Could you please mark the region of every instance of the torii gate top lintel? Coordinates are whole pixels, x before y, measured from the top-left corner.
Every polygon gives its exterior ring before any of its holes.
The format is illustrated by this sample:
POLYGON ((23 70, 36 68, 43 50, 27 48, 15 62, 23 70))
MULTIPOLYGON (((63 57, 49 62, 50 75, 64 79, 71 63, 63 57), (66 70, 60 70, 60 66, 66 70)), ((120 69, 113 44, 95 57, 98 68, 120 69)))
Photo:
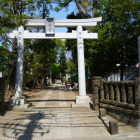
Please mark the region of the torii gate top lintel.
MULTIPOLYGON (((82 27, 87 27, 96 26, 97 24, 97 22, 102 21, 102 17, 97 17, 97 18, 81 19, 54 19, 54 23, 55 27, 75 27, 79 25, 84 26, 82 27)), ((27 22, 26 26, 46 26, 46 19, 28 19, 28 24, 27 22)), ((50 18, 52 17, 48 17, 46 18, 50 18)))

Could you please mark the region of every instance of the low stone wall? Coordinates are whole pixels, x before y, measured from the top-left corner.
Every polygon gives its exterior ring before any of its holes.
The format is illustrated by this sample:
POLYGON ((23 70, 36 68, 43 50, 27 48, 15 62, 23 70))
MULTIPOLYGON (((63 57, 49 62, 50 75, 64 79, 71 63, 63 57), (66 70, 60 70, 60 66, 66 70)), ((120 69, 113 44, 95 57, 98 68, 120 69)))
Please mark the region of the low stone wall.
POLYGON ((138 97, 138 80, 132 81, 106 81, 98 77, 97 79, 97 77, 93 79, 93 99, 94 109, 97 110, 100 108, 105 108, 107 112, 107 114, 113 117, 118 120, 122 121, 128 124, 131 124, 139 129, 140 129, 140 107, 139 109, 140 103, 138 97))
POLYGON ((5 82, 4 78, 0 78, 0 115, 3 115, 4 113, 4 101, 5 87, 5 82))

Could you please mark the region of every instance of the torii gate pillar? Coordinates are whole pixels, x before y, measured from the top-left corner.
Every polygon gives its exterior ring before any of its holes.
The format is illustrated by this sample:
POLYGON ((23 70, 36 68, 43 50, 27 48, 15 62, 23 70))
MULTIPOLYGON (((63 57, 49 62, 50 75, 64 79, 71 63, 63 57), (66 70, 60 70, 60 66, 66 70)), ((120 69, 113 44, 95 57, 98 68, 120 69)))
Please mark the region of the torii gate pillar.
POLYGON ((18 45, 17 48, 17 55, 16 70, 16 74, 15 89, 15 96, 17 97, 21 97, 22 95, 22 91, 23 77, 23 62, 24 58, 23 60, 24 50, 24 40, 23 38, 24 28, 25 27, 21 26, 18 28, 18 32, 17 45, 18 45))
POLYGON ((79 96, 76 97, 76 104, 81 104, 79 105, 84 104, 85 106, 85 104, 89 105, 90 99, 87 95, 86 97, 86 84, 85 80, 86 82, 85 74, 85 70, 84 55, 84 48, 83 33, 83 28, 80 24, 77 28, 77 45, 78 61, 78 75, 79 91, 79 96))
POLYGON ((10 101, 12 106, 13 105, 17 105, 13 107, 18 107, 16 106, 20 105, 20 107, 24 108, 28 108, 29 106, 29 104, 26 104, 26 98, 22 95, 23 89, 22 90, 23 80, 23 67, 24 57, 23 59, 24 51, 24 37, 23 39, 24 32, 24 28, 24 27, 22 26, 18 27, 17 36, 17 54, 16 69, 16 75, 15 79, 16 77, 15 84, 15 95, 10 101))

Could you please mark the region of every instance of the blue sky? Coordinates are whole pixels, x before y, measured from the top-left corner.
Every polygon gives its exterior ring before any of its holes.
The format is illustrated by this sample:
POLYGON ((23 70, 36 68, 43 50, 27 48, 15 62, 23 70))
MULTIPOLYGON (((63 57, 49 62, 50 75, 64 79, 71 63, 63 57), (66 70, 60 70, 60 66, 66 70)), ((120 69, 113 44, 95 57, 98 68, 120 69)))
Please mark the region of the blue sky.
MULTIPOLYGON (((71 2, 69 5, 68 10, 67 10, 64 8, 58 12, 52 11, 50 13, 50 17, 54 17, 56 19, 66 19, 67 15, 73 12, 73 11, 76 12, 76 6, 74 2, 71 2)), ((58 32, 66 32, 67 30, 67 28, 59 27, 61 28, 56 28, 55 31, 58 32)), ((55 4, 54 7, 56 6, 55 4)))
MULTIPOLYGON (((74 11, 76 11, 76 6, 74 2, 71 2, 69 5, 68 10, 67 10, 64 8, 58 12, 52 11, 50 13, 50 17, 53 17, 57 19, 66 19, 66 16, 74 11)), ((54 3, 54 8, 56 6, 54 3)))

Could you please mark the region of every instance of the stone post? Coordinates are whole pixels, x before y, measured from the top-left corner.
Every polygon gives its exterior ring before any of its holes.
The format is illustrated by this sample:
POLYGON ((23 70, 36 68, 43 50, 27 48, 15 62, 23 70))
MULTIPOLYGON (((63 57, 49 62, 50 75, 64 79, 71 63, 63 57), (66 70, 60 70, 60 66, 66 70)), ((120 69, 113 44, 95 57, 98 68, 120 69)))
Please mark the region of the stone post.
MULTIPOLYGON (((108 85, 103 86, 105 87, 105 99, 108 100, 109 100, 109 94, 108 85)), ((103 97, 103 99, 104 99, 104 98, 103 97)))
POLYGON ((121 87, 121 101, 124 103, 126 103, 126 97, 125 86, 123 84, 121 87))
POLYGON ((115 88, 116 98, 116 102, 120 102, 120 96, 119 85, 117 84, 116 83, 115 88))
POLYGON ((114 101, 114 91, 113 86, 114 85, 110 84, 110 100, 114 101))
POLYGON ((89 104, 90 100, 90 99, 86 94, 86 87, 85 74, 85 70, 84 55, 84 47, 83 43, 84 45, 83 40, 83 30, 81 25, 78 25, 77 30, 77 45, 78 61, 78 75, 79 91, 79 96, 76 97, 76 104, 89 104))
POLYGON ((23 36, 24 30, 23 26, 20 26, 18 29, 18 36, 17 40, 18 42, 17 51, 17 55, 16 70, 16 76, 15 89, 16 93, 15 94, 16 97, 21 97, 22 95, 22 89, 23 75, 23 61, 24 47, 24 41, 23 36))
MULTIPOLYGON (((16 70, 16 74, 15 89, 15 95, 10 101, 11 105, 18 106, 22 105, 24 108, 24 106, 26 103, 26 98, 22 95, 22 91, 23 77, 23 63, 24 59, 23 61, 24 47, 24 41, 23 37, 24 31, 24 27, 22 26, 21 25, 18 29, 17 44, 17 55, 16 70)), ((26 106, 25 108, 27 108, 26 106)))
POLYGON ((100 79, 100 88, 99 101, 100 99, 104 100, 105 98, 104 85, 104 79, 100 79))
POLYGON ((133 82, 135 82, 134 86, 135 84, 135 109, 138 111, 140 111, 139 102, 138 98, 139 94, 139 79, 137 79, 133 82))
POLYGON ((118 126, 117 122, 109 121, 109 131, 111 135, 118 134, 118 126))
POLYGON ((133 90, 131 85, 128 85, 128 103, 133 104, 133 90))
POLYGON ((95 110, 99 110, 99 106, 100 102, 99 103, 100 98, 99 100, 100 96, 101 88, 101 77, 97 76, 92 78, 93 92, 93 109, 95 110))

